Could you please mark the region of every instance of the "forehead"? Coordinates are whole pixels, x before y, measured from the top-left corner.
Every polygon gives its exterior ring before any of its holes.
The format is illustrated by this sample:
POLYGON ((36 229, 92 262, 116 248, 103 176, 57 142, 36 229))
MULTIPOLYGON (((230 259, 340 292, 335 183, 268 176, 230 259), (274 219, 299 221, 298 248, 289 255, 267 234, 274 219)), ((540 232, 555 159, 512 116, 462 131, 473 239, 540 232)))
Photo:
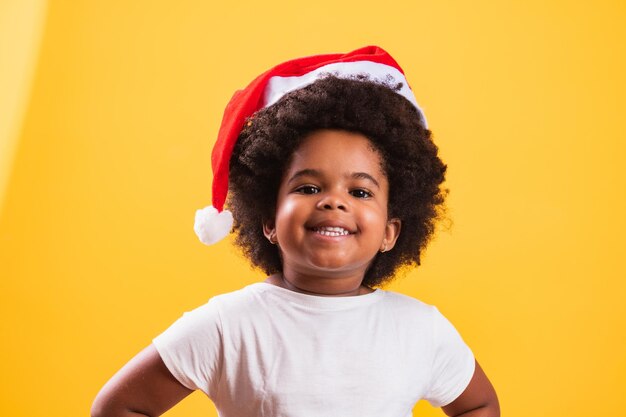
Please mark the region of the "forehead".
POLYGON ((348 174, 354 172, 365 172, 378 177, 384 177, 382 166, 382 159, 380 154, 374 147, 370 140, 360 133, 337 130, 318 130, 307 136, 293 154, 287 172, 302 169, 311 169, 326 170, 332 172, 343 172, 348 174))

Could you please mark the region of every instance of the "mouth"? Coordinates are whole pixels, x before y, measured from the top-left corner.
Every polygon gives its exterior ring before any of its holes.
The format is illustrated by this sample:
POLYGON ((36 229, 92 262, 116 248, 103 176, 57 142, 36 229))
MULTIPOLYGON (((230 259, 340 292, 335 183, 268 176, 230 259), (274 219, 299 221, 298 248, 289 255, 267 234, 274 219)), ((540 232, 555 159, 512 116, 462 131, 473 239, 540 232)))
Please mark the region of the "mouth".
POLYGON ((353 233, 343 227, 335 226, 325 226, 312 228, 310 230, 314 232, 323 236, 333 237, 346 236, 353 233))

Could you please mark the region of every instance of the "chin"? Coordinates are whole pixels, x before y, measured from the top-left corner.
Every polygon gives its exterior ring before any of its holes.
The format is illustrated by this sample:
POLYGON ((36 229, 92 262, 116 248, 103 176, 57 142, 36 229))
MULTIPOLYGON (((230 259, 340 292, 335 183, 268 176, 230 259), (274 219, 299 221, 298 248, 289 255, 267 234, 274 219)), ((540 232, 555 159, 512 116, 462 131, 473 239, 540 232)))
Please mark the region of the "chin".
POLYGON ((309 264, 312 270, 319 271, 320 275, 335 275, 352 274, 359 270, 363 270, 363 275, 367 269, 368 263, 361 266, 353 264, 347 264, 343 259, 329 259, 326 257, 323 259, 311 259, 309 264))

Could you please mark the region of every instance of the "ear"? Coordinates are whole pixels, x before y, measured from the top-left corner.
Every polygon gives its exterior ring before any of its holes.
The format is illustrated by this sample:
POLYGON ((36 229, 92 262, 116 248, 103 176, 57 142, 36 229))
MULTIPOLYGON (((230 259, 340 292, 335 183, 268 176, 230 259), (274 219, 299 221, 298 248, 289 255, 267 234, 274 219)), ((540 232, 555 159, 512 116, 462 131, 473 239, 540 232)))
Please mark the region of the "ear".
POLYGON ((401 220, 397 218, 392 218, 387 221, 387 223, 380 250, 382 252, 386 252, 391 250, 395 245, 400 233, 401 227, 401 220))
POLYGON ((270 221, 264 221, 263 224, 263 232, 266 238, 273 244, 277 244, 277 241, 275 225, 274 219, 270 221))

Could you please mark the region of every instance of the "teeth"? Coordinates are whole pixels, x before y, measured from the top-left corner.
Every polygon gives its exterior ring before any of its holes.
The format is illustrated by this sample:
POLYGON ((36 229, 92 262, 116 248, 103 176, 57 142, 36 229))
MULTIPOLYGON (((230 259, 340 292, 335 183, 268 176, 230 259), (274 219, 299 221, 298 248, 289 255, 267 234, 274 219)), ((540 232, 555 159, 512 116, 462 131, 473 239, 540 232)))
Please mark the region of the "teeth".
POLYGON ((321 228, 316 228, 315 231, 321 235, 334 237, 348 235, 349 233, 347 230, 341 227, 319 227, 321 228))

